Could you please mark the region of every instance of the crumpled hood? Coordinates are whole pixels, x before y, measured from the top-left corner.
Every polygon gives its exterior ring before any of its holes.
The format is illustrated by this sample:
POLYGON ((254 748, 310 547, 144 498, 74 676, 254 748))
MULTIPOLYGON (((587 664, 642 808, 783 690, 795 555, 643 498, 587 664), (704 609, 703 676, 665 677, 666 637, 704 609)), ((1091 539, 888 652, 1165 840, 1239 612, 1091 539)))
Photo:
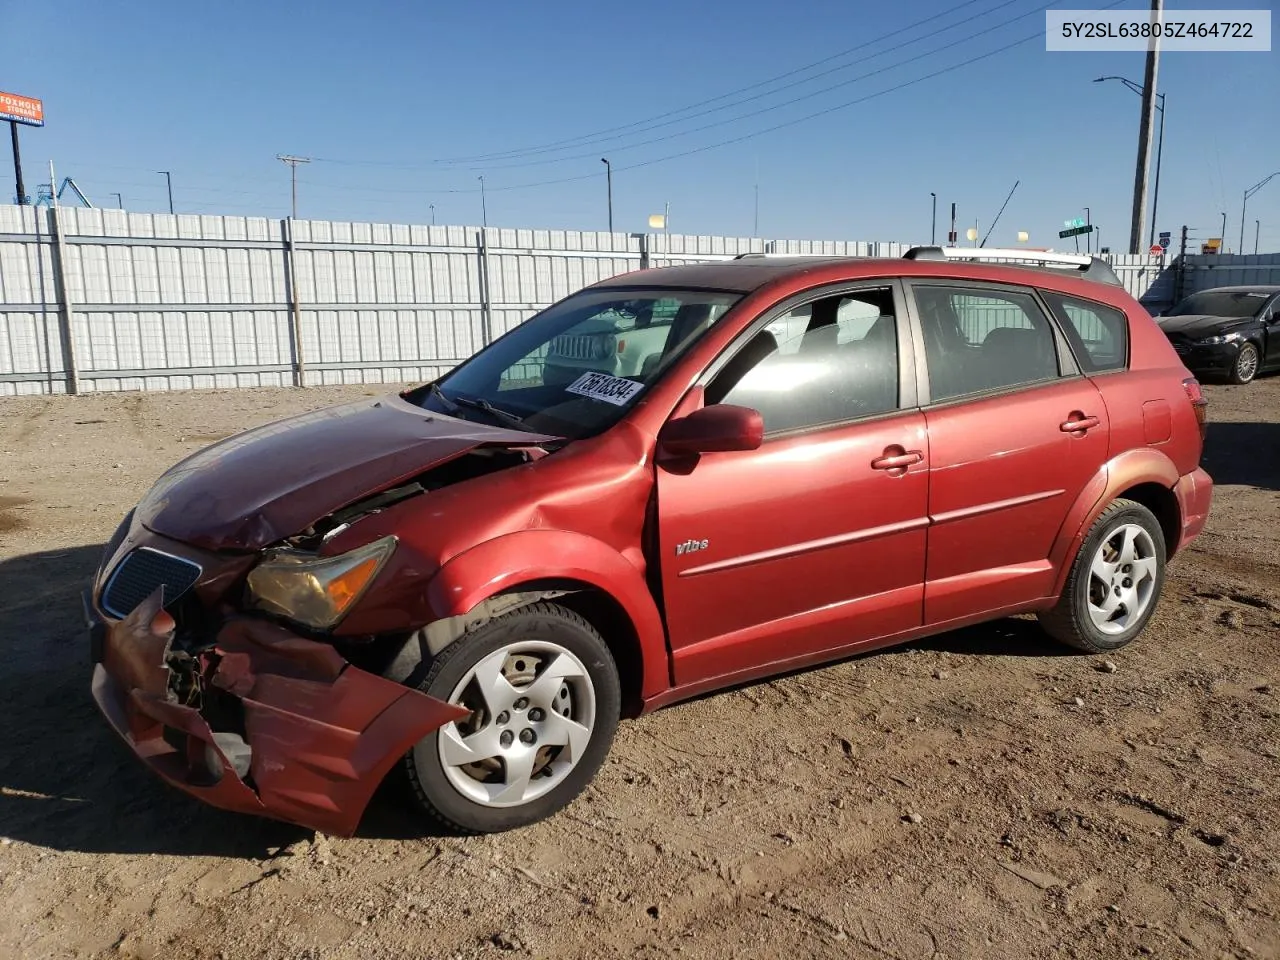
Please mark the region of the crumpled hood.
POLYGON ((422 409, 394 395, 326 408, 276 422, 238 434, 193 454, 164 473, 137 507, 137 519, 153 532, 209 550, 257 550, 303 530, 335 510, 404 481, 480 446, 526 447, 546 442, 552 437, 463 421, 422 409))
POLYGON ((1182 315, 1178 316, 1156 318, 1158 326, 1167 334, 1171 333, 1182 334, 1193 339, 1205 337, 1251 325, 1257 322, 1252 318, 1235 318, 1204 315, 1182 315))

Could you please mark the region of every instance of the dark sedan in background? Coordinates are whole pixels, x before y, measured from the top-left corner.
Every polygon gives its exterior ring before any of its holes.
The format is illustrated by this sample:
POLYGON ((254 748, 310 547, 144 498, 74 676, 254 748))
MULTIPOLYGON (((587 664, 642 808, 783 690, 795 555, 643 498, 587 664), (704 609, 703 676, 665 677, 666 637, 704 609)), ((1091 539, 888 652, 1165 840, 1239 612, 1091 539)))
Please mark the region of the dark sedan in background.
POLYGON ((1231 286, 1200 291, 1184 299, 1156 320, 1188 369, 1200 378, 1223 377, 1236 384, 1249 383, 1260 373, 1280 369, 1280 286, 1231 286))

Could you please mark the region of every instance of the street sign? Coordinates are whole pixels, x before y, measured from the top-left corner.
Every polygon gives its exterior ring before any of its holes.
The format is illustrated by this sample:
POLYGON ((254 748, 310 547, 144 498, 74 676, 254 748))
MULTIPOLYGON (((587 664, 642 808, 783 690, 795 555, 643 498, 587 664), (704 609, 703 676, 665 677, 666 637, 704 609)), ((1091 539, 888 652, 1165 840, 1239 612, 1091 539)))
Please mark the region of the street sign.
POLYGON ((1162 233, 1159 235, 1158 244, 1162 249, 1167 250, 1171 244, 1171 235, 1168 233, 1162 233))
POLYGON ((1086 219, 1079 217, 1073 219, 1064 221, 1064 227, 1071 229, 1081 227, 1086 225, 1086 219))
POLYGON ((1166 247, 1160 244, 1155 244, 1150 247, 1150 254, 1159 256, 1164 254, 1166 247))
POLYGON ((1059 232, 1058 236, 1061 238, 1066 238, 1094 232, 1094 226, 1090 224, 1081 224, 1059 232))
POLYGON ((8 121, 35 126, 44 126, 43 104, 41 100, 11 93, 0 92, 0 121, 8 121))

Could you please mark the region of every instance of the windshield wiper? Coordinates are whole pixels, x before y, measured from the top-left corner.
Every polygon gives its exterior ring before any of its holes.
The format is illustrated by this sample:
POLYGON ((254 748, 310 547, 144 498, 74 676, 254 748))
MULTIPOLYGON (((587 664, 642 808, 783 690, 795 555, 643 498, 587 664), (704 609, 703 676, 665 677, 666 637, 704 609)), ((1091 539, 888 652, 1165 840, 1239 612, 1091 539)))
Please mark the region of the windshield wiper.
POLYGON ((433 382, 428 387, 428 392, 439 399, 449 412, 453 413, 460 410, 460 406, 447 396, 445 394, 438 384, 433 382))
POLYGON ((501 422, 515 426, 520 425, 523 421, 522 417, 499 408, 482 398, 472 398, 457 396, 455 399, 457 404, 481 410, 501 422))

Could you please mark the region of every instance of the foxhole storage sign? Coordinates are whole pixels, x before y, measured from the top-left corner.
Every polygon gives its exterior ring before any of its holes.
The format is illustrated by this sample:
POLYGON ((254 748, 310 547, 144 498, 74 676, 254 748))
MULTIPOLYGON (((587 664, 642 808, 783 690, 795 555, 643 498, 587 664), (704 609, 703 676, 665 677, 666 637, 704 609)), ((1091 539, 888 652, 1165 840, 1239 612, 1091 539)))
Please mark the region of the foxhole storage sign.
POLYGON ((35 126, 44 126, 43 104, 41 100, 16 94, 0 91, 0 121, 7 121, 35 126))

